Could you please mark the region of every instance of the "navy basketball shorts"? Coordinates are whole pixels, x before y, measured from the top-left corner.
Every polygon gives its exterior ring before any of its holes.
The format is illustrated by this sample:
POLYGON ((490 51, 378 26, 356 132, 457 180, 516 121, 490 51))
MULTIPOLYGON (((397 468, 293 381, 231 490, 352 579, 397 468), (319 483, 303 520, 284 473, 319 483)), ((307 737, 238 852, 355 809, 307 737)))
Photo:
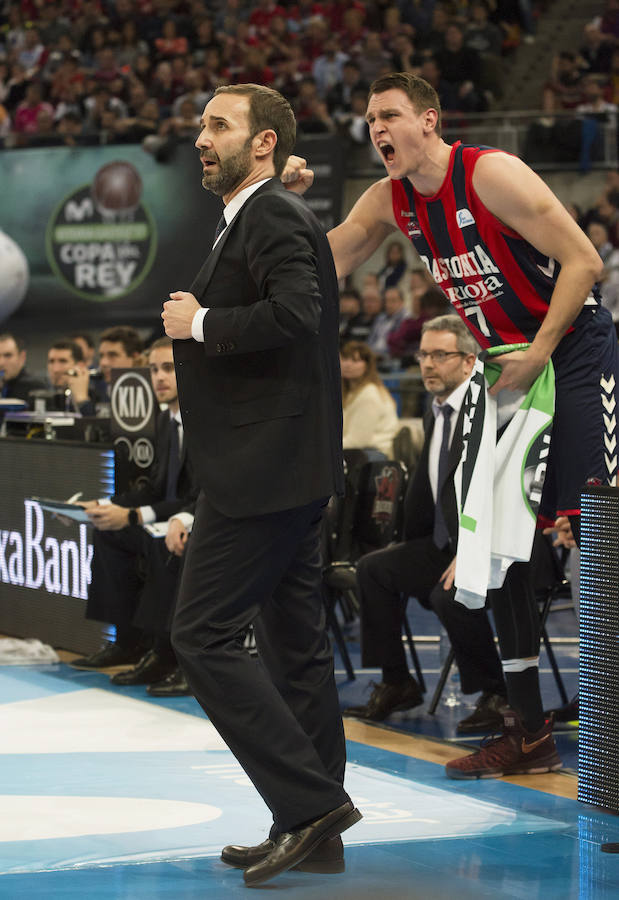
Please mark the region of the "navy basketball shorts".
POLYGON ((609 311, 603 307, 592 312, 590 318, 562 340, 552 357, 555 369, 556 389, 555 410, 549 459, 539 516, 542 524, 548 524, 561 515, 573 516, 580 514, 580 493, 587 480, 594 479, 603 485, 616 484, 618 452, 617 404, 619 373, 619 356, 616 332, 609 311))

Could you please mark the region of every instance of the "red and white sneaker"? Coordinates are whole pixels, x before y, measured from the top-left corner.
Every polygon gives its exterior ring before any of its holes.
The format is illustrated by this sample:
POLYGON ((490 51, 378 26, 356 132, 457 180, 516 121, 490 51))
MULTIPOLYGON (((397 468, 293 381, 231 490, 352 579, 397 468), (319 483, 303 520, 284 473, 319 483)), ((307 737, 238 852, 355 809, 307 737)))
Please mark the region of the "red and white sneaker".
POLYGON ((485 738, 477 752, 448 762, 445 767, 446 775, 453 779, 497 778, 505 775, 528 774, 541 774, 560 769, 562 765, 552 734, 552 718, 546 721, 542 728, 534 733, 525 730, 518 716, 512 709, 505 710, 503 732, 500 736, 485 738))

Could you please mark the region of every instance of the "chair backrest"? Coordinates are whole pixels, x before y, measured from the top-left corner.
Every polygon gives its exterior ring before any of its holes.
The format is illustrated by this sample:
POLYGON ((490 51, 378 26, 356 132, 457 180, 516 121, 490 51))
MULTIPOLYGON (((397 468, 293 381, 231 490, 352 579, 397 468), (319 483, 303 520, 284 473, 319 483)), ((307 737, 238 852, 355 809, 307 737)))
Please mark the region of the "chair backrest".
POLYGON ((367 462, 363 467, 359 476, 358 493, 352 532, 352 555, 355 560, 373 550, 382 548, 395 541, 399 540, 402 532, 404 500, 408 478, 407 466, 397 460, 367 462))
POLYGON ((393 442, 393 459, 402 461, 406 466, 408 470, 410 479, 414 473, 420 457, 424 441, 423 420, 421 419, 410 418, 400 420, 401 427, 394 437, 393 442))
POLYGON ((322 558, 324 567, 335 560, 346 561, 351 559, 352 543, 352 531, 354 522, 359 490, 359 482, 363 467, 367 463, 369 458, 366 452, 360 449, 348 449, 343 452, 345 483, 344 495, 331 497, 323 520, 324 524, 322 538, 322 558))

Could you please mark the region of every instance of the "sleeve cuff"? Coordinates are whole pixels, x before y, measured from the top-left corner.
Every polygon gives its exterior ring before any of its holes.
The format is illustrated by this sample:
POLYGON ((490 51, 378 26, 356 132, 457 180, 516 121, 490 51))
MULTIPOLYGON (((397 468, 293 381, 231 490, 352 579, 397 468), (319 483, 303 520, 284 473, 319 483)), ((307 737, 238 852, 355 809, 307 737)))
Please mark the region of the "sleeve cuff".
POLYGON ((142 524, 148 524, 152 523, 156 521, 156 517, 154 509, 150 506, 143 506, 139 508, 142 520, 142 524))
POLYGON ((204 344, 205 339, 204 336, 204 328, 203 323, 205 314, 209 309, 202 307, 197 310, 193 317, 191 329, 193 339, 204 344))
POLYGON ((190 512, 181 511, 170 517, 169 522, 173 519, 179 519, 188 532, 190 531, 193 525, 194 517, 190 512))

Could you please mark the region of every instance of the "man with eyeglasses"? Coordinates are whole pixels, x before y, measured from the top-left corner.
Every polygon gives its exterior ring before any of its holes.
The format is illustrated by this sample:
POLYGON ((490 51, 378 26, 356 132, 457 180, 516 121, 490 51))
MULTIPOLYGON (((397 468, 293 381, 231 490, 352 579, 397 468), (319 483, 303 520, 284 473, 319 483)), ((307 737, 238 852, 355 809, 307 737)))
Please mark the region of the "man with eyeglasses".
POLYGON ((458 518, 453 478, 462 450, 462 406, 478 347, 458 315, 438 316, 424 323, 419 350, 417 354, 424 386, 433 400, 424 420, 425 442, 417 469, 407 492, 405 507, 404 541, 363 557, 357 566, 362 628, 362 662, 364 667, 382 667, 382 676, 365 705, 347 709, 345 714, 380 722, 393 712, 414 708, 423 702, 420 686, 409 672, 401 637, 403 618, 409 596, 416 597, 422 606, 433 609, 447 630, 460 673, 462 689, 465 694, 481 692, 474 711, 458 724, 458 732, 463 733, 492 729, 503 723, 502 711, 506 704, 505 687, 501 666, 485 609, 471 611, 454 600, 452 565, 456 550, 458 518))

